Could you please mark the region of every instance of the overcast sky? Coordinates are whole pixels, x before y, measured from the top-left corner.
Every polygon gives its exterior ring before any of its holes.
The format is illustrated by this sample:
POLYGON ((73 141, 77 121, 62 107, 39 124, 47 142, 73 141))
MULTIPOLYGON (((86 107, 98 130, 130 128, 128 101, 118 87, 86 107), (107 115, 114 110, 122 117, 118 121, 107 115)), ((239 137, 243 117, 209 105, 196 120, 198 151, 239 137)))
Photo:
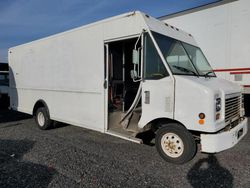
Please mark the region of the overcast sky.
POLYGON ((180 11, 216 1, 217 0, 157 0, 159 1, 151 0, 0 0, 0 62, 7 62, 7 49, 11 47, 63 31, 89 23, 105 18, 126 12, 135 10, 139 10, 149 14, 152 16, 157 17, 180 11))

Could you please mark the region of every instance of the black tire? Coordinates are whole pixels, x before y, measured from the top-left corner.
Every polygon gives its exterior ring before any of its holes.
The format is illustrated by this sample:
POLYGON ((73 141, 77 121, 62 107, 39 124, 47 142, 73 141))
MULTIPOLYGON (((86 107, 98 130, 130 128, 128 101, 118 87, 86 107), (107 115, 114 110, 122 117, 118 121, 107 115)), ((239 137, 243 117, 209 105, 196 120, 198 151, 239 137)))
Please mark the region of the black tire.
POLYGON ((45 107, 41 107, 37 109, 35 116, 35 120, 38 127, 42 130, 46 130, 51 128, 53 124, 53 122, 54 121, 50 120, 50 118, 49 114, 46 108, 45 107), (43 118, 44 118, 42 122, 41 123, 41 119, 39 121, 39 117, 40 118, 42 118, 43 115, 43 118))
POLYGON ((169 162, 177 164, 181 164, 185 163, 189 161, 195 156, 197 149, 197 145, 192 135, 186 128, 181 125, 177 123, 170 123, 172 124, 167 124, 158 129, 156 133, 156 142, 155 140, 157 150, 162 158, 166 161, 169 162), (163 148, 165 146, 164 150, 163 148), (162 144, 164 145, 163 147, 162 144))
POLYGON ((1 94, 3 95, 0 94, 1 96, 0 97, 0 108, 3 109, 7 109, 9 106, 9 96, 5 94, 1 94))

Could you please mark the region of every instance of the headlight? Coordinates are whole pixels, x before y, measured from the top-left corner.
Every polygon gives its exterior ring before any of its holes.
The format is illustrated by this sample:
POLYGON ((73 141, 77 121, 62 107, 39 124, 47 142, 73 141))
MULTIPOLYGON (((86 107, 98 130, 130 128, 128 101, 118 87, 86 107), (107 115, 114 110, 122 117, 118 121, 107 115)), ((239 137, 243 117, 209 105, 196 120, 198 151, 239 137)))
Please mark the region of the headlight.
POLYGON ((216 101, 216 107, 215 105, 216 109, 216 113, 217 112, 221 110, 221 98, 217 98, 216 101))

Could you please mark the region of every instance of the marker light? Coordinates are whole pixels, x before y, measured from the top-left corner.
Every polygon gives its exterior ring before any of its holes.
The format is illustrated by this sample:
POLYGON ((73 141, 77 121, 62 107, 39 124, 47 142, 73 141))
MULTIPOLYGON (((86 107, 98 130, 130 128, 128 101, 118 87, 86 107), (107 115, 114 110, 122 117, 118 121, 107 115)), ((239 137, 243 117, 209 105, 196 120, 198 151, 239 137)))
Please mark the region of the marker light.
POLYGON ((200 113, 199 116, 200 119, 205 119, 205 114, 204 113, 200 113))

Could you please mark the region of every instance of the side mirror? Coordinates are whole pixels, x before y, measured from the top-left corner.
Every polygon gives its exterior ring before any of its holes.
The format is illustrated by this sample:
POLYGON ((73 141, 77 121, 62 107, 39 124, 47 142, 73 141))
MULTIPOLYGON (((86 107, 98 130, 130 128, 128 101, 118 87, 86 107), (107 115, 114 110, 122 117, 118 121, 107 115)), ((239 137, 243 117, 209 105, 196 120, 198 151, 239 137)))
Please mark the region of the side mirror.
POLYGON ((139 52, 138 51, 134 49, 133 52, 133 63, 134 65, 138 65, 139 63, 139 52))
POLYGON ((130 73, 131 77, 133 80, 137 78, 138 78, 138 74, 137 71, 133 70, 131 70, 130 73))

